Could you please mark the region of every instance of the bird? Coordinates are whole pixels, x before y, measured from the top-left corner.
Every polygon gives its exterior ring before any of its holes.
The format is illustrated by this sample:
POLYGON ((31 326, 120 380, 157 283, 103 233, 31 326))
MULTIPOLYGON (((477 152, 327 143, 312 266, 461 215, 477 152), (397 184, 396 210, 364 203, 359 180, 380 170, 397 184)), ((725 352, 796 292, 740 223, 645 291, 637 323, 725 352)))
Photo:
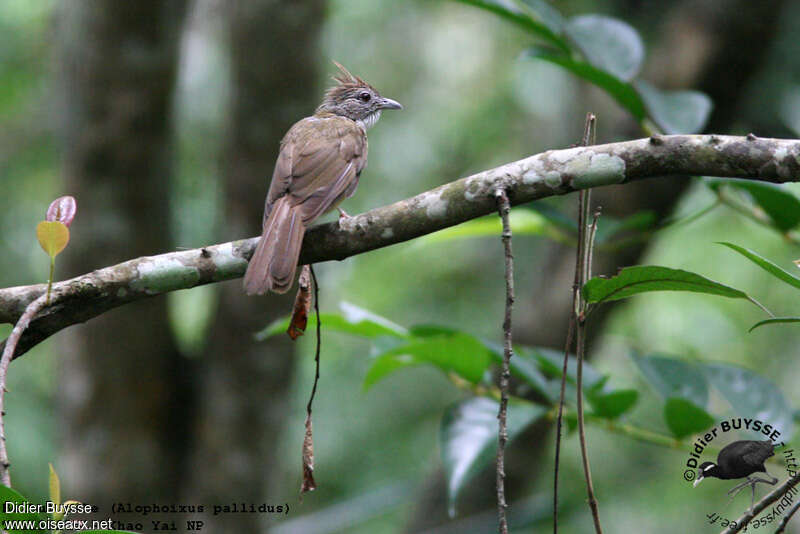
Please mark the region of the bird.
MULTIPOLYGON (((270 186, 267 194, 262 222, 262 235, 250 260, 243 282, 245 292, 249 295, 262 295, 270 291, 277 293, 286 293, 293 283, 305 230, 317 218, 335 208, 345 199, 354 194, 361 174, 367 163, 367 130, 378 121, 383 110, 404 108, 399 102, 381 96, 377 90, 361 78, 353 75, 342 65, 334 61, 339 73, 334 78, 336 84, 327 90, 321 103, 313 115, 302 119, 293 125, 282 139, 270 186)), ((340 221, 349 217, 343 210, 339 209, 340 221)))
POLYGON ((711 477, 722 479, 735 479, 744 478, 748 479, 727 492, 732 498, 748 484, 751 488, 751 511, 753 507, 755 492, 755 484, 761 482, 772 485, 777 483, 778 479, 769 475, 764 464, 767 459, 774 455, 774 450, 777 445, 768 440, 764 441, 741 440, 728 444, 719 452, 716 464, 712 462, 703 462, 698 468, 698 475, 692 487, 696 487, 704 478, 711 477), (767 480, 752 475, 759 472, 766 473, 772 480, 767 480))

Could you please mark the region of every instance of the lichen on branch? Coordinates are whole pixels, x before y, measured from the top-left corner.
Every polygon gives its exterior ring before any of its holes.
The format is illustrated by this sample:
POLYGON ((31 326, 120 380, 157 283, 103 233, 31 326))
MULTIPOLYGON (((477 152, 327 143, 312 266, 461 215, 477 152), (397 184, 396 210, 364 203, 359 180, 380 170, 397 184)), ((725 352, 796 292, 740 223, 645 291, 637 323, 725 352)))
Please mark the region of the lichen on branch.
MULTIPOLYGON (((309 264, 342 259, 379 248, 406 241, 495 212, 494 192, 500 188, 507 192, 511 206, 583 189, 668 175, 701 175, 750 179, 780 183, 800 180, 800 140, 791 140, 711 135, 659 136, 609 144, 547 151, 457 180, 405 200, 374 209, 346 220, 313 226, 305 235, 299 264, 309 264)), ((56 304, 45 308, 34 318, 20 340, 14 357, 20 356, 38 343, 67 326, 88 320, 108 310, 134 301, 168 292, 241 277, 258 238, 251 238, 207 247, 133 259, 120 264, 103 268, 54 285, 62 296, 56 304)), ((0 289, 0 322, 15 324, 28 306, 46 290, 45 284, 0 289)))

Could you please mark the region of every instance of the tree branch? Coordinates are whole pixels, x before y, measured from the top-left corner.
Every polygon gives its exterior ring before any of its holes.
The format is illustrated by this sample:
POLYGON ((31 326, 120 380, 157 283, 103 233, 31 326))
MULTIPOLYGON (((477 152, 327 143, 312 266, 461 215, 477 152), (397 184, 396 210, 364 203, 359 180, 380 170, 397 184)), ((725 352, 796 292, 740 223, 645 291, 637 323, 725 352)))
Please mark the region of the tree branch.
MULTIPOLYGON (((496 208, 493 192, 500 188, 507 191, 511 205, 523 204, 531 201, 584 189, 673 174, 745 178, 780 183, 800 180, 800 141, 712 135, 659 136, 610 144, 548 151, 449 183, 411 198, 358 215, 343 223, 333 222, 315 226, 306 233, 300 264, 337 260, 412 239, 494 212, 496 208)), ((19 341, 15 358, 63 328, 99 315, 110 309, 141 299, 181 289, 238 278, 243 274, 258 238, 252 238, 202 248, 134 259, 55 284, 64 294, 63 298, 37 315, 19 341)), ((0 322, 16 323, 28 305, 45 291, 46 284, 0 289, 0 322)))
POLYGON ((800 482, 800 475, 793 475, 787 479, 784 483, 762 498, 752 509, 746 512, 726 529, 721 534, 733 534, 741 530, 755 517, 771 504, 777 501, 793 488, 800 482))
POLYGON ((794 504, 784 516, 779 524, 777 530, 776 528, 775 534, 780 534, 784 532, 786 527, 793 516, 797 511, 800 506, 800 500, 794 504))
POLYGON ((26 329, 31 319, 43 308, 49 304, 51 295, 48 291, 30 303, 12 330, 4 345, 0 359, 0 483, 7 487, 11 487, 9 468, 10 464, 6 446, 5 423, 5 401, 7 371, 12 359, 15 349, 20 338, 26 329))

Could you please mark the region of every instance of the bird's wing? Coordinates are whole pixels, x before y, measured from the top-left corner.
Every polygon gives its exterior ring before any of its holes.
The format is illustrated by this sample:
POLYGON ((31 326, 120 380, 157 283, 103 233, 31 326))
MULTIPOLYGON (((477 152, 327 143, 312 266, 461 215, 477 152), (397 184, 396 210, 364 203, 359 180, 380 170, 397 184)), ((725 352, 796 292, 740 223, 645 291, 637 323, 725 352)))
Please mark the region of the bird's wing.
POLYGON ((764 442, 756 441, 738 441, 730 444, 722 449, 718 456, 718 463, 725 469, 735 471, 748 471, 752 472, 753 468, 761 466, 766 459, 773 455, 772 448, 764 447, 764 442), (725 454, 727 449, 733 450, 729 454, 725 454))
POLYGON ((286 195, 291 184, 293 152, 295 148, 294 144, 291 140, 294 129, 303 121, 300 121, 293 126, 281 141, 280 150, 274 169, 271 184, 267 195, 263 217, 263 222, 265 224, 275 202, 280 198, 286 195))
POLYGON ((367 154, 367 144, 365 131, 352 120, 336 116, 306 118, 294 125, 282 142, 267 200, 267 210, 280 197, 289 195, 293 205, 299 207, 303 222, 307 224, 334 206, 336 201, 353 192, 359 174, 366 164, 367 154))
POLYGON ((762 465, 766 459, 774 455, 772 444, 771 442, 750 441, 741 456, 744 461, 748 463, 748 465, 762 465), (768 443, 769 447, 764 446, 768 443))

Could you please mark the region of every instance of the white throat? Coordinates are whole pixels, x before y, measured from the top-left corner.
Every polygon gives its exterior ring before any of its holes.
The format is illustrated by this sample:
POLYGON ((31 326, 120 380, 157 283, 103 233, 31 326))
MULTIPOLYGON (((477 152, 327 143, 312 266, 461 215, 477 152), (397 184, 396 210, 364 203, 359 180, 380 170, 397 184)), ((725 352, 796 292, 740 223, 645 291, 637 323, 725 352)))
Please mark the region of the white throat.
POLYGON ((367 116, 364 120, 356 121, 363 126, 365 130, 370 128, 377 123, 381 116, 381 110, 378 110, 367 116))

